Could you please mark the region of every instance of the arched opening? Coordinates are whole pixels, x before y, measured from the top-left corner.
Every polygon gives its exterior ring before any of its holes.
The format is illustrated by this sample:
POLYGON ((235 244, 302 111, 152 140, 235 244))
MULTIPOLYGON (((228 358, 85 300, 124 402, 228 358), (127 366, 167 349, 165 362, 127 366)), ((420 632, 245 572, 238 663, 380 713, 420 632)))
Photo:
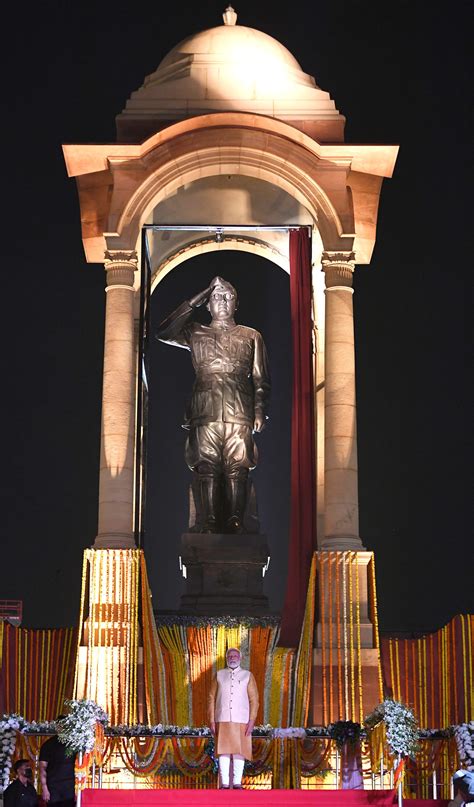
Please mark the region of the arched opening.
MULTIPOLYGON (((254 327, 263 334, 269 352, 273 379, 272 412, 268 429, 257 438, 262 460, 252 475, 256 487, 262 534, 266 534, 272 555, 270 570, 265 580, 271 609, 279 612, 283 604, 288 558, 290 494, 291 374, 291 329, 289 287, 289 246, 288 227, 310 226, 313 232, 314 316, 322 324, 324 317, 324 295, 318 273, 323 245, 323 233, 318 229, 319 204, 289 180, 290 168, 286 167, 287 180, 282 181, 273 164, 266 167, 254 156, 240 154, 241 163, 222 162, 219 171, 210 154, 199 153, 200 170, 191 170, 193 154, 172 181, 165 170, 150 175, 128 210, 146 223, 152 275, 151 330, 155 331, 160 321, 184 301, 207 287, 213 276, 220 274, 236 286, 241 302, 237 322, 254 327), (193 227, 207 225, 207 233, 193 231, 193 227), (215 240, 215 227, 222 227, 222 238, 215 240)), ((184 461, 185 431, 181 430, 186 400, 190 397, 194 376, 189 353, 152 341, 149 375, 147 462, 146 549, 157 610, 177 610, 184 587, 178 565, 182 533, 188 532, 189 490, 192 476, 184 461), (158 354, 162 357, 162 366, 156 363, 158 354)), ((134 227, 129 219, 129 233, 134 227)))
MULTIPOLYGON (((132 160, 127 163, 120 160, 114 170, 116 186, 109 215, 107 244, 109 249, 126 249, 137 243, 141 226, 153 220, 158 206, 163 206, 172 195, 181 194, 178 205, 179 217, 183 216, 184 197, 192 185, 211 179, 243 179, 260 183, 267 194, 271 188, 281 191, 303 209, 320 232, 325 249, 343 249, 353 242, 352 209, 346 183, 346 170, 341 166, 332 176, 329 189, 325 189, 323 180, 325 161, 308 152, 301 144, 283 139, 280 135, 256 128, 252 130, 233 126, 218 128, 218 120, 213 120, 213 127, 184 133, 166 142, 166 146, 152 143, 141 159, 139 170, 134 166, 132 160), (343 201, 344 221, 334 204, 343 201)), ((199 224, 209 220, 208 209, 199 209, 199 224)), ((242 222, 253 223, 251 206, 242 222)), ((258 216, 259 223, 278 223, 272 215, 272 221, 258 216)), ((222 194, 221 187, 219 194, 214 193, 214 203, 219 205, 222 194)), ((238 224, 235 219, 225 221, 219 216, 220 223, 238 224)), ((256 199, 255 189, 249 193, 253 205, 256 199)), ((206 119, 209 125, 213 119, 227 117, 217 115, 206 119)), ((298 223, 310 223, 296 219, 298 223)))
MULTIPOLYGON (((267 429, 257 438, 260 457, 259 464, 253 473, 257 494, 261 529, 268 537, 272 555, 267 592, 272 610, 281 610, 287 561, 290 490, 291 350, 289 278, 287 273, 259 255, 232 249, 230 241, 226 249, 182 258, 181 264, 162 276, 159 285, 151 299, 151 330, 155 331, 160 321, 183 301, 206 287, 213 276, 219 274, 236 286, 239 295, 238 322, 255 328, 263 334, 269 353, 272 377, 272 401, 267 429)), ((187 531, 190 473, 184 461, 185 431, 181 428, 186 400, 190 395, 194 376, 189 353, 151 339, 149 375, 146 535, 146 548, 151 586, 154 594, 154 607, 159 610, 177 610, 182 589, 182 579, 178 564, 180 535, 187 531)), ((198 315, 208 322, 207 311, 201 310, 198 315)))

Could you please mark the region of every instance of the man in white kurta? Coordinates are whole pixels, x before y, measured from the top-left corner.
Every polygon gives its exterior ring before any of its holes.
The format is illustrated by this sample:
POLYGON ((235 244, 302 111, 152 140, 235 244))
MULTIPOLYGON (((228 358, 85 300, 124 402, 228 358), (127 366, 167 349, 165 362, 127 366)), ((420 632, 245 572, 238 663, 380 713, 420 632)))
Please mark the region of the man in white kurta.
POLYGON ((257 688, 254 676, 249 670, 242 669, 240 665, 241 657, 240 652, 234 648, 229 648, 226 655, 226 668, 219 670, 211 686, 208 697, 208 712, 210 729, 216 738, 216 752, 219 758, 219 768, 221 787, 227 790, 230 786, 230 762, 232 756, 233 766, 233 788, 240 789, 245 759, 252 759, 252 742, 251 737, 258 711, 259 701, 257 688))

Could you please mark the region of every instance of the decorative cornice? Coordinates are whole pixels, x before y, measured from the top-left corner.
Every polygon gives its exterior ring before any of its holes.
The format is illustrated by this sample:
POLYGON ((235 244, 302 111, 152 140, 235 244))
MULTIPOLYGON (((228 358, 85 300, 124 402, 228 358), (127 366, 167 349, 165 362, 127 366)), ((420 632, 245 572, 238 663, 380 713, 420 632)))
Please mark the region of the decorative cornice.
POLYGON ((353 276, 355 265, 355 255, 353 251, 343 252, 338 252, 324 251, 321 260, 323 270, 325 274, 325 281, 327 289, 335 287, 344 288, 352 288, 353 276))

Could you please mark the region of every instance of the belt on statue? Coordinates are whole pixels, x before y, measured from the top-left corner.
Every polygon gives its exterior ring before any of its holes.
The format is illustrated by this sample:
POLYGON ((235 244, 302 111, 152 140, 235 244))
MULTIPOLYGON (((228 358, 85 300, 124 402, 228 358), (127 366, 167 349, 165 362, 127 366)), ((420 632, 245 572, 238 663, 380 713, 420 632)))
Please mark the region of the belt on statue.
POLYGON ((221 375, 231 376, 233 378, 241 380, 247 380, 252 376, 249 372, 245 370, 240 371, 235 369, 235 365, 228 365, 229 369, 225 368, 215 369, 209 369, 203 370, 199 369, 196 374, 198 380, 204 379, 210 376, 221 375))

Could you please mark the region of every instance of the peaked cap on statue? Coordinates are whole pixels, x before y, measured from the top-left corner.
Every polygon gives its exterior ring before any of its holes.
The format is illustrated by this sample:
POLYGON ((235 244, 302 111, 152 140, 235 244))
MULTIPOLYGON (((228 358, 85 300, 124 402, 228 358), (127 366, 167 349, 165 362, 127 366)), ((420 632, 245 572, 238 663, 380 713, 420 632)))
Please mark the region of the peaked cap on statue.
POLYGON ((218 275, 211 280, 210 285, 214 290, 221 291, 229 291, 233 293, 236 300, 236 309, 237 307, 238 295, 236 290, 234 286, 229 282, 218 275))

